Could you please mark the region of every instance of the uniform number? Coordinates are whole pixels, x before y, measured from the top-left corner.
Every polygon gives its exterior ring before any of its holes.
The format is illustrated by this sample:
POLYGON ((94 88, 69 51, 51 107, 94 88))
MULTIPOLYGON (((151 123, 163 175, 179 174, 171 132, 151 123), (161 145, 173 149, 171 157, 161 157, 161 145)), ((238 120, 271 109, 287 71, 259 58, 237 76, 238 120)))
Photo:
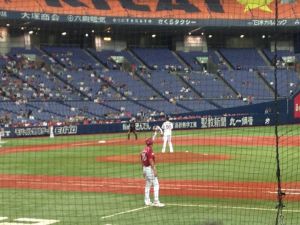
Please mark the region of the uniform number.
POLYGON ((147 161, 147 156, 145 152, 144 151, 141 155, 141 160, 143 161, 147 161))

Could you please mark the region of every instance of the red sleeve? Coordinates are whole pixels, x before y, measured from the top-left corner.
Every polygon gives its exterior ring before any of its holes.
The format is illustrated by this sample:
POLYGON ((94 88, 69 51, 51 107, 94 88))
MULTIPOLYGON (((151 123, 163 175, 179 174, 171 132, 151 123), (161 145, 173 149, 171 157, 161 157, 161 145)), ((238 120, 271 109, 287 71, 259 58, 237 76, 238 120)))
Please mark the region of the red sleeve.
POLYGON ((151 147, 149 147, 148 153, 147 156, 150 164, 150 160, 151 158, 154 162, 155 160, 153 151, 151 147))

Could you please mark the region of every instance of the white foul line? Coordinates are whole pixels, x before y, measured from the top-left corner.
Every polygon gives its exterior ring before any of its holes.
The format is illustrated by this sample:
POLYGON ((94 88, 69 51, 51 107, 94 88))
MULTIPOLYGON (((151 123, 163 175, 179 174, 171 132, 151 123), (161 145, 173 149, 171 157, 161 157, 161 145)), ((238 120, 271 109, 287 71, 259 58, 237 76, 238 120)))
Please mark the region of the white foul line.
POLYGON ((103 219, 110 218, 115 216, 129 213, 138 211, 149 207, 150 206, 145 206, 143 207, 134 209, 121 212, 106 216, 101 217, 101 219, 103 219))
MULTIPOLYGON (((229 206, 211 205, 202 205, 184 204, 176 204, 168 203, 170 204, 166 204, 166 206, 173 206, 186 207, 190 207, 209 208, 213 208, 232 209, 245 210, 264 211, 277 211, 277 209, 253 207, 247 207, 229 206)), ((150 206, 145 206, 143 207, 134 209, 121 212, 106 216, 101 217, 101 219, 111 218, 112 217, 120 215, 138 211, 149 207, 150 206)), ((291 210, 283 209, 284 212, 295 213, 300 213, 300 210, 291 210)))
MULTIPOLYGON (((173 204, 169 203, 171 204, 165 204, 171 206, 189 207, 209 208, 214 208, 231 209, 237 209, 246 210, 263 211, 277 211, 277 209, 265 208, 251 207, 247 207, 229 206, 211 205, 201 205, 183 204, 173 204)), ((300 210, 291 210, 283 209, 284 212, 296 213, 300 213, 300 210)))

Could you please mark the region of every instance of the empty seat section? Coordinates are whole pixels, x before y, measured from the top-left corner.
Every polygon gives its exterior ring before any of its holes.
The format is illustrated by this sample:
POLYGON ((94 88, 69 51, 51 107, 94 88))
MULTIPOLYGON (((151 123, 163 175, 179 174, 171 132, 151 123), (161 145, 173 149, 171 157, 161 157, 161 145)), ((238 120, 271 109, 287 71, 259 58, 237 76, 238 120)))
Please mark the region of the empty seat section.
POLYGON ((88 70, 97 69, 101 69, 100 63, 99 63, 83 49, 75 47, 43 47, 42 49, 49 53, 50 55, 62 64, 69 69, 74 70, 83 69, 88 70))
POLYGON ((89 51, 96 56, 99 61, 104 65, 110 69, 118 69, 125 63, 126 63, 132 66, 136 67, 140 65, 139 61, 135 59, 132 55, 130 55, 128 51, 124 50, 120 51, 111 50, 107 50, 97 51, 93 49, 89 49, 89 51))
MULTIPOLYGON (((290 70, 277 70, 276 75, 277 73, 277 87, 278 95, 281 97, 288 97, 296 92, 299 88, 300 82, 299 76, 296 71, 290 70)), ((264 77, 272 88, 275 90, 275 79, 274 72, 271 68, 270 70, 259 71, 260 75, 264 77)))
POLYGON ((239 101, 236 101, 232 101, 236 103, 238 106, 238 102, 243 105, 243 101, 239 100, 237 94, 219 77, 217 75, 208 73, 199 73, 191 72, 193 73, 182 75, 183 79, 187 82, 200 93, 202 97, 208 100, 210 100, 216 103, 217 100, 219 102, 220 107, 227 107, 228 101, 223 101, 226 100, 237 100, 239 101))
POLYGON ((196 99, 200 97, 187 85, 178 77, 165 71, 152 71, 152 73, 146 76, 145 79, 164 96, 169 99, 196 99))
POLYGON ((273 99, 273 93, 272 91, 255 72, 252 72, 236 70, 237 71, 223 71, 223 76, 230 85, 240 94, 239 98, 251 98, 251 103, 257 103, 267 101, 269 101, 273 99))
POLYGON ((232 65, 234 69, 241 70, 246 70, 253 69, 261 67, 266 67, 267 65, 259 54, 256 49, 250 48, 239 49, 233 48, 223 48, 219 50, 223 57, 232 65))
POLYGON ((173 54, 169 49, 159 48, 155 49, 149 48, 133 48, 132 50, 138 57, 140 59, 150 68, 153 69, 164 69, 171 66, 178 67, 182 67, 183 69, 183 66, 179 61, 173 54))
POLYGON ((112 86, 114 86, 118 91, 122 93, 126 96, 132 98, 136 100, 145 100, 153 98, 153 97, 158 98, 158 94, 152 89, 148 86, 136 76, 129 75, 128 73, 120 71, 113 71, 115 70, 106 72, 104 78, 108 80, 112 86))

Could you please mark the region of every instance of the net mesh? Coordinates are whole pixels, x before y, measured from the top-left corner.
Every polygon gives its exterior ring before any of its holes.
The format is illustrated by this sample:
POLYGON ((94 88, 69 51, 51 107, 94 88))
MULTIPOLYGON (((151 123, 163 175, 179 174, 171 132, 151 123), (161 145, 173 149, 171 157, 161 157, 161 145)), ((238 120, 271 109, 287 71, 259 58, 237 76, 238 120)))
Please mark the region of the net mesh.
POLYGON ((128 225, 135 224, 242 225, 299 225, 299 117, 299 36, 297 28, 300 10, 298 0, 216 0, 212 1, 196 0, 35 0, 0 0, 0 122, 1 128, 0 143, 0 224, 40 224, 128 225))

